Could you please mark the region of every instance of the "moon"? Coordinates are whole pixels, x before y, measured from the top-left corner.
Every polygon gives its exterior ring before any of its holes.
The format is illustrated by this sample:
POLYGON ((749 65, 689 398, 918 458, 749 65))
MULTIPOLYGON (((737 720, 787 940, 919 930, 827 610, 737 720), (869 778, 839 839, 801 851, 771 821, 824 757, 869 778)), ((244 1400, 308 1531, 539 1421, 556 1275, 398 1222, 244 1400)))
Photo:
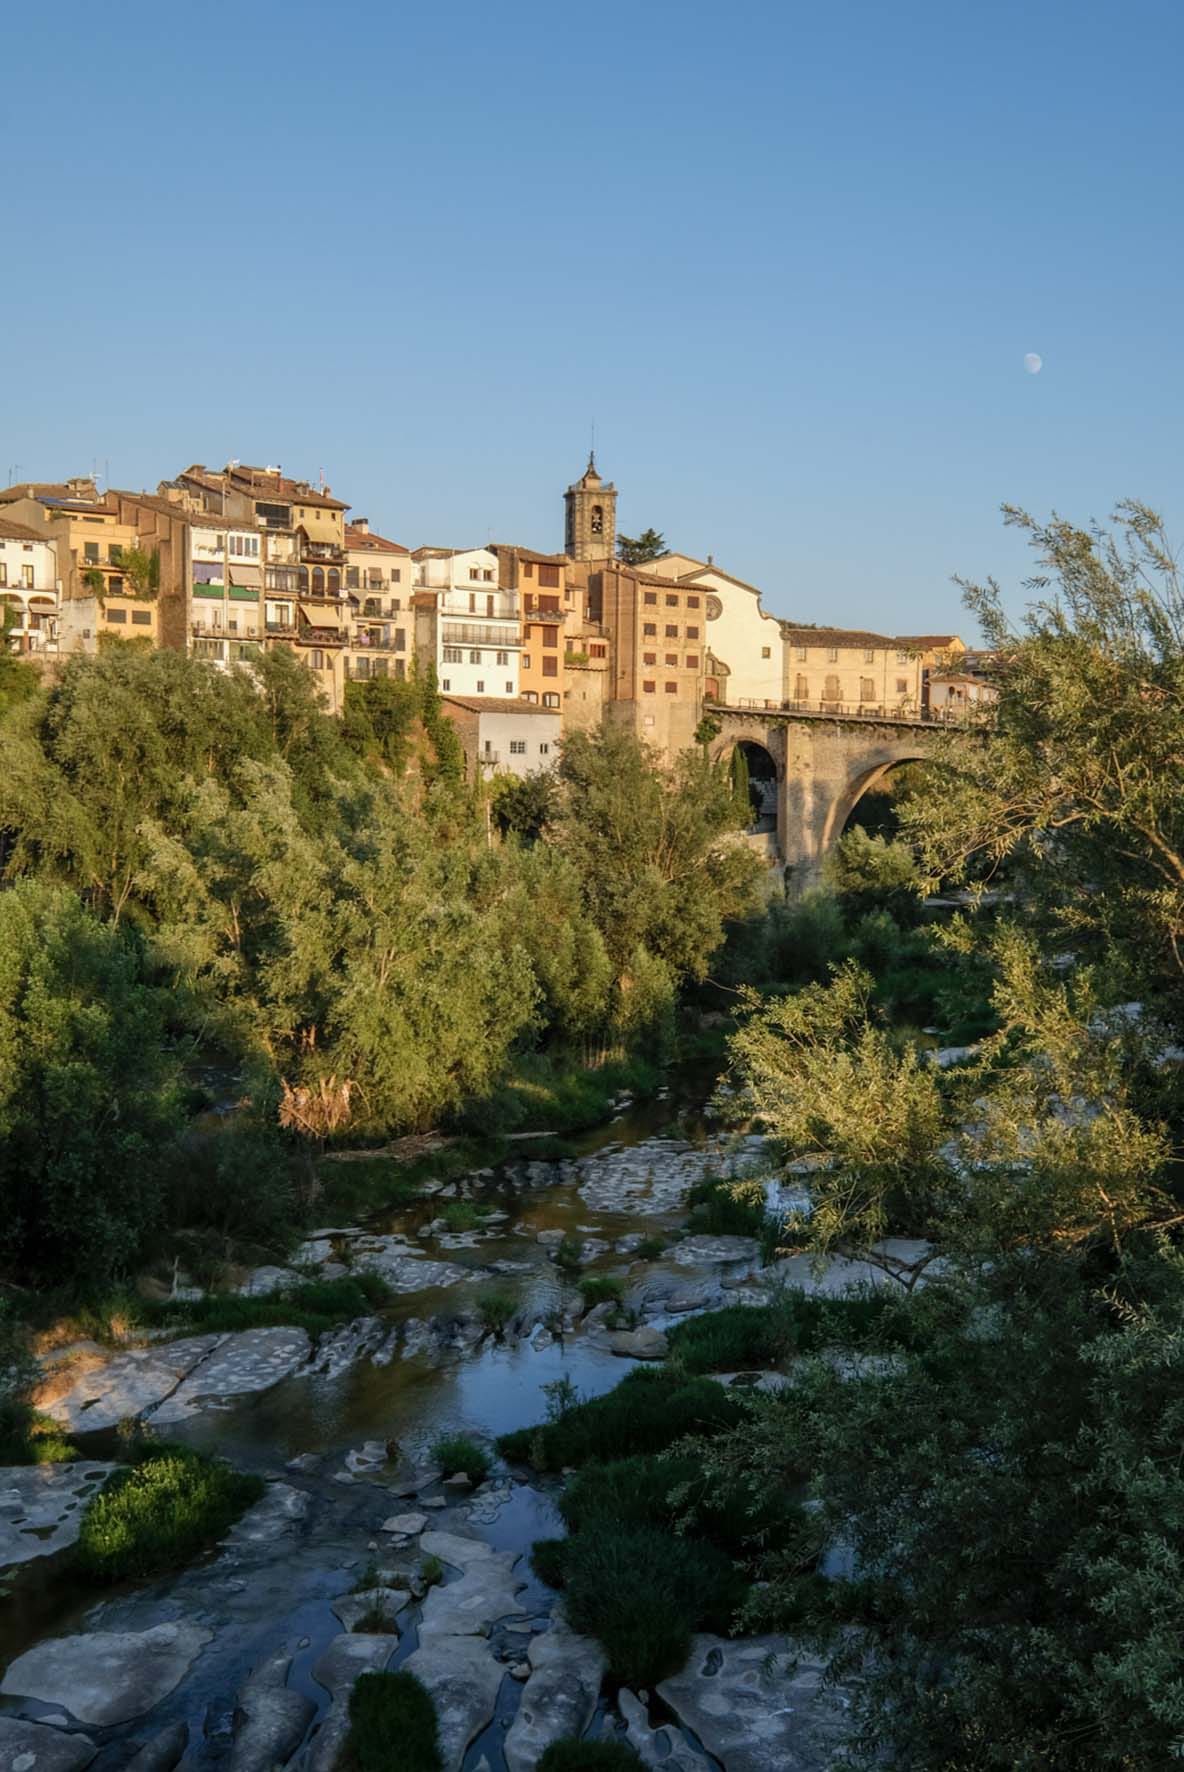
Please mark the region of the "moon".
POLYGON ((1041 356, 1033 351, 1025 355, 1023 360, 1025 371, 1030 375, 1036 375, 1040 373, 1043 365, 1041 356))

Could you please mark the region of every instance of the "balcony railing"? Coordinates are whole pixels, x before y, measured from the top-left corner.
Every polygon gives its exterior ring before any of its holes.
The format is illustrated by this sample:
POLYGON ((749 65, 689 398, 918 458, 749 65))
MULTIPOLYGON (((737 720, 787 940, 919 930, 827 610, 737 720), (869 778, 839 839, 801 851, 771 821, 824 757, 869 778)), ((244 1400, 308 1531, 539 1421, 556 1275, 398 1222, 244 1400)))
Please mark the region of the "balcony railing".
POLYGON ((337 563, 344 561, 345 555, 345 548, 338 544, 308 541, 302 544, 302 558, 312 561, 326 561, 337 563))
POLYGON ((298 645, 314 648, 342 648, 347 642, 347 636, 338 629, 304 626, 295 631, 291 636, 298 645))
POLYGON ((364 638, 357 634, 352 641, 353 648, 359 652, 406 653, 408 649, 406 645, 406 635, 400 642, 393 638, 383 639, 364 638))
POLYGON ((487 624, 446 621, 442 622, 441 641, 443 645, 483 646, 501 650, 518 650, 522 644, 515 621, 508 634, 503 628, 487 624))

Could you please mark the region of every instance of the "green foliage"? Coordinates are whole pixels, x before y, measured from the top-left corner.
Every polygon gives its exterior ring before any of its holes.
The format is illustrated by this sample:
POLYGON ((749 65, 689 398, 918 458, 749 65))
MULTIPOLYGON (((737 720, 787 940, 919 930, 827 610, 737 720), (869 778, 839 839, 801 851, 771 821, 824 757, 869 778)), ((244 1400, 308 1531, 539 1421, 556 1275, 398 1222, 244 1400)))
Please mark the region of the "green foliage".
POLYGON ((230 1466, 184 1446, 162 1445, 149 1448, 141 1461, 115 1473, 88 1504, 82 1517, 76 1555, 79 1568, 92 1580, 105 1582, 157 1574, 183 1567, 221 1538, 248 1507, 262 1496, 265 1486, 259 1477, 235 1471, 230 1466))
POLYGON ((637 1772, 644 1764, 631 1748, 623 1744, 607 1741, 562 1740, 551 1744, 539 1759, 537 1772, 637 1772))
POLYGON ((255 1327, 288 1326, 305 1328, 314 1337, 336 1326, 368 1314, 389 1301, 389 1290, 378 1277, 364 1272, 333 1280, 310 1280, 260 1296, 212 1293, 201 1299, 143 1307, 143 1320, 178 1330, 227 1333, 255 1327))
POLYGON ((573 1275, 579 1272, 582 1264, 582 1255, 583 1243, 580 1237, 571 1232, 566 1232, 556 1247, 554 1257, 556 1265, 564 1272, 573 1275))
POLYGON ((737 744, 733 748, 730 759, 729 772, 732 793, 736 806, 738 815, 746 825, 751 822, 754 810, 752 798, 749 767, 746 753, 741 744, 737 744))
POLYGON ((349 1695, 349 1730, 340 1761, 346 1772, 390 1772, 397 1766, 400 1772, 443 1772, 444 1763, 440 1747, 436 1710, 429 1692, 413 1674, 402 1670, 391 1672, 365 1672, 357 1679, 349 1695))
POLYGON ((518 1298, 515 1292, 507 1287, 490 1285, 477 1294, 476 1307, 485 1330, 500 1336, 514 1316, 518 1306, 518 1298))
POLYGON ((443 1580, 443 1565, 439 1558, 434 1555, 428 1555, 421 1560, 419 1567, 419 1575, 425 1589, 438 1584, 443 1580))
POLYGON ((767 1209, 763 1184, 755 1179, 726 1180, 708 1175, 694 1184, 687 1196, 691 1228, 697 1233, 753 1237, 764 1243, 775 1244, 776 1221, 767 1209))
POLYGON ((420 685, 415 681, 386 677, 349 681, 346 685, 341 731, 345 741, 360 757, 381 761, 397 775, 403 774, 411 754, 415 725, 420 715, 422 697, 420 685))
POLYGON ((591 1309, 603 1303, 615 1303, 621 1299, 625 1285, 619 1277, 606 1275, 591 1275, 580 1278, 578 1285, 585 1309, 591 1309))
POLYGON ((475 1486, 484 1481, 490 1470, 490 1460, 484 1448, 472 1437, 461 1434, 440 1437, 432 1446, 432 1457, 441 1469, 445 1477, 462 1472, 469 1477, 471 1483, 475 1486))
POLYGON ((66 1278, 99 1285, 137 1260, 160 1221, 164 1151, 176 1123, 170 1094, 161 1000, 146 982, 138 947, 119 931, 98 921, 68 889, 22 880, 0 896, 0 1219, 5 1225, 4 1262, 25 1279, 52 1283, 66 1278))
POLYGON ((565 1538, 536 1538, 530 1549, 530 1566, 539 1579, 549 1587, 562 1588, 564 1580, 563 1563, 569 1541, 565 1538))
POLYGON ((585 1464, 592 1459, 608 1461, 637 1453, 662 1452, 684 1435, 717 1433, 739 1420, 743 1413, 742 1401, 713 1381, 635 1368, 608 1394, 567 1407, 554 1419, 532 1429, 522 1429, 498 1439, 498 1450, 510 1461, 535 1463, 540 1469, 556 1471, 585 1464))
POLYGON ((633 1253, 635 1259, 640 1261, 651 1262, 660 1258, 665 1251, 666 1245, 662 1238, 653 1237, 644 1238, 637 1246, 633 1253))
POLYGON ((513 836, 531 844, 539 840, 556 808, 556 786, 554 774, 550 770, 536 772, 525 777, 501 774, 495 776, 490 788, 490 804, 491 816, 503 836, 513 836))
POLYGON ((696 1628, 728 1633, 745 1596, 745 1582, 727 1556, 706 1542, 686 1540, 652 1528, 597 1522, 568 1541, 563 1560, 565 1611, 574 1629, 596 1636, 606 1651, 611 1676, 633 1687, 649 1686, 681 1668, 689 1652, 691 1634, 696 1628))
POLYGON ((651 527, 647 527, 636 539, 621 535, 617 537, 617 558, 627 565, 641 565, 659 558, 667 550, 664 536, 651 527))
POLYGON ((21 1465, 65 1462, 77 1457, 76 1449, 53 1421, 35 1411, 31 1398, 40 1377, 40 1371, 30 1351, 26 1330, 7 1301, 0 1297, 0 1465, 21 1465))

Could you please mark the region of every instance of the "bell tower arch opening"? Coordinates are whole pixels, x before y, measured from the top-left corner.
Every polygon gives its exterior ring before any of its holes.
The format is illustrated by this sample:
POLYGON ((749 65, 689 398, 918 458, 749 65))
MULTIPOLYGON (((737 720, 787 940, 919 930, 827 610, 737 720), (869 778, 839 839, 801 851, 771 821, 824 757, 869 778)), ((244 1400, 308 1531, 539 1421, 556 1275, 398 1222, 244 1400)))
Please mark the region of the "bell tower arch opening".
POLYGON ((609 560, 616 556, 616 511, 617 491, 612 483, 603 481, 596 467, 593 453, 581 478, 567 489, 565 496, 565 553, 574 560, 609 560))

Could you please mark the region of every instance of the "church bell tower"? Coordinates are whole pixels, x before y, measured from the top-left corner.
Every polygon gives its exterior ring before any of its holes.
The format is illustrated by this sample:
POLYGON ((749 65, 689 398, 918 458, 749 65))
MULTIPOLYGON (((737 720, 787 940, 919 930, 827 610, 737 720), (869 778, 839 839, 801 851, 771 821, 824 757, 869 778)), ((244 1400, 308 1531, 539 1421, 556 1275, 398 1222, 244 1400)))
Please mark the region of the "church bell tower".
POLYGON ((580 561, 611 559, 616 553, 616 489, 613 484, 603 482, 597 470, 592 452, 584 474, 565 494, 566 515, 565 552, 570 558, 580 561))

